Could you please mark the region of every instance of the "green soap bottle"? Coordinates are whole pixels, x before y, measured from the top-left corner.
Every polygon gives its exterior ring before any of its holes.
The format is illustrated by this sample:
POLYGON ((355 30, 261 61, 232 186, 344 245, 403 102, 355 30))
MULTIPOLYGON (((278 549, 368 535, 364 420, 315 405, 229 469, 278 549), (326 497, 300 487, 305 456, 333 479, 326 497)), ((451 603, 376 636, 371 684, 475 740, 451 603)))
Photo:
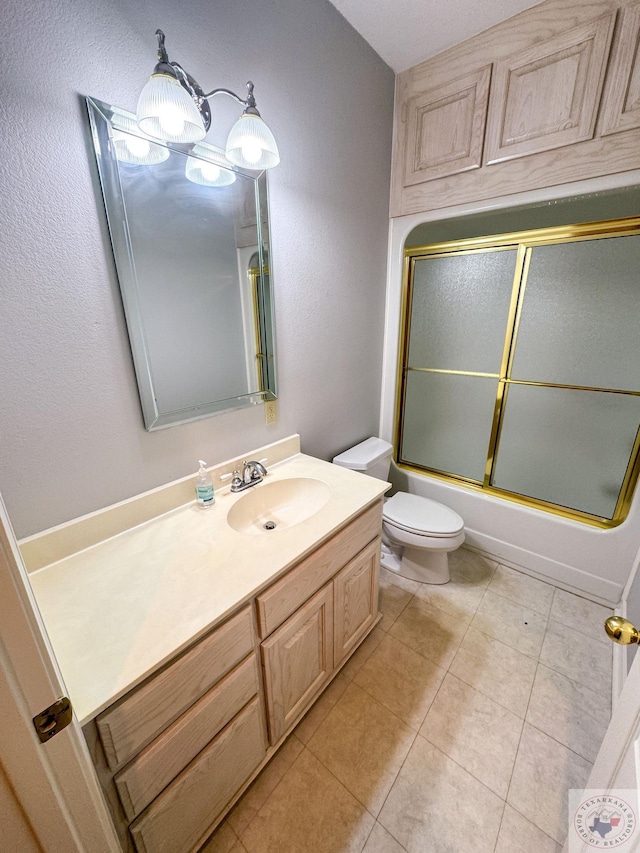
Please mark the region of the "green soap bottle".
POLYGON ((206 470, 206 461, 199 460, 200 467, 195 482, 195 489, 198 506, 204 509, 211 507, 215 502, 214 489, 213 480, 206 470))

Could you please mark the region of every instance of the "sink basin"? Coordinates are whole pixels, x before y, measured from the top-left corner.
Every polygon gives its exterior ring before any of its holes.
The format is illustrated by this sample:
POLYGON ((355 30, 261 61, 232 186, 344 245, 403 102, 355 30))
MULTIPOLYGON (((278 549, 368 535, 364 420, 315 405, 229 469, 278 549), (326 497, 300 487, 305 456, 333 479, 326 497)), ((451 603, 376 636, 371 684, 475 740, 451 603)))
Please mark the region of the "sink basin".
POLYGON ((238 532, 253 534, 265 533, 289 528, 311 517, 328 503, 331 492, 329 486, 322 481, 311 478, 290 478, 256 485, 243 495, 230 509, 227 516, 228 524, 238 532))

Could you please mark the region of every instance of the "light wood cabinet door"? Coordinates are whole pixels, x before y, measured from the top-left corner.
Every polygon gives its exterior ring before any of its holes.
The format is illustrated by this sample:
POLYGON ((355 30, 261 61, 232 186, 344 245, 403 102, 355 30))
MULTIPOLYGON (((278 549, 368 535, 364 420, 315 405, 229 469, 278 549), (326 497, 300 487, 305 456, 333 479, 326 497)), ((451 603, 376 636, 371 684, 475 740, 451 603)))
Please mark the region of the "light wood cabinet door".
POLYGON ((481 163, 489 89, 491 66, 487 65, 477 71, 411 98, 406 105, 406 117, 407 121, 404 168, 404 185, 408 186, 480 167, 481 163))
POLYGON ((540 42, 529 49, 495 63, 489 110, 485 162, 491 164, 550 150, 592 138, 616 16, 613 12, 540 42))
POLYGON ((261 645, 264 671, 269 734, 271 745, 275 744, 304 711, 330 676, 333 669, 333 584, 329 583, 310 599, 261 645))
POLYGON ((605 94, 605 99, 601 131, 603 136, 614 133, 640 127, 640 53, 639 49, 640 35, 640 2, 631 5, 623 10, 621 25, 614 52, 608 79, 608 89, 605 94))
POLYGON ((334 661, 336 668, 349 655, 368 631, 378 615, 378 598, 380 554, 380 539, 376 539, 354 558, 336 575, 334 582, 334 661))

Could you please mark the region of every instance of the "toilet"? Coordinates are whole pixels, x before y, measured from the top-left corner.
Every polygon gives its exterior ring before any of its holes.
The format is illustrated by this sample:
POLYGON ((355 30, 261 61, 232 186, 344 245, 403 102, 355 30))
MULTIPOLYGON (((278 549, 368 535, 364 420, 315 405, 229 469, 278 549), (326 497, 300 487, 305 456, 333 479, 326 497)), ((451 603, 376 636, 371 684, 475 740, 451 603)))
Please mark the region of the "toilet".
MULTIPOLYGON (((424 497, 403 492, 398 492, 384 502, 383 514, 381 566, 404 577, 424 583, 443 584, 449 581, 448 553, 458 548, 464 541, 464 521, 456 512, 440 503, 424 497)), ((392 444, 373 436, 333 458, 333 463, 387 481, 393 451, 392 444)))

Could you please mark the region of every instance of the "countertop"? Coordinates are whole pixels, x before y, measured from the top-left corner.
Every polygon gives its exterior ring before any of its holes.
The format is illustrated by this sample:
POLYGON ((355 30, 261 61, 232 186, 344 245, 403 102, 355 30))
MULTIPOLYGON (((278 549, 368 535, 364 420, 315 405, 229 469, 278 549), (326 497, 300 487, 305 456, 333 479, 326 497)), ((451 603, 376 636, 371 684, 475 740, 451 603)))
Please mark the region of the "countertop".
POLYGON ((385 492, 389 484, 299 453, 271 467, 265 481, 240 494, 232 494, 228 488, 217 491, 215 506, 203 511, 192 501, 30 574, 32 587, 78 720, 82 725, 262 590, 385 492), (225 520, 230 507, 248 493, 270 482, 291 477, 309 477, 324 481, 331 488, 331 500, 313 516, 289 528, 252 535, 234 531, 225 520))

